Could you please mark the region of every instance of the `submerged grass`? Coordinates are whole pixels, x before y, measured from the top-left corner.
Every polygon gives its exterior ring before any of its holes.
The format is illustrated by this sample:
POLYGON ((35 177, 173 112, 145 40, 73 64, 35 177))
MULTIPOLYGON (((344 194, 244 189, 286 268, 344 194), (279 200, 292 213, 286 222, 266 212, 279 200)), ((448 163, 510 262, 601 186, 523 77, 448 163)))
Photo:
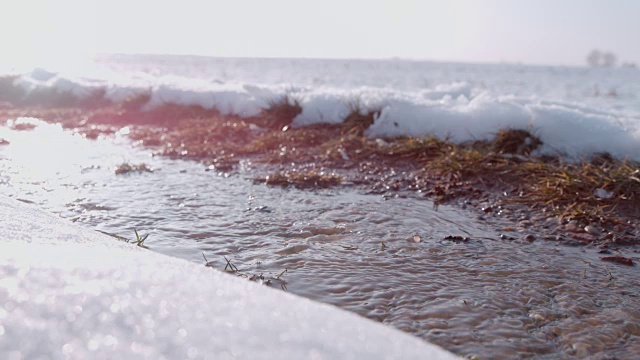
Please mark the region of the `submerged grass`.
POLYGON ((96 230, 96 231, 101 233, 112 237, 120 241, 122 241, 128 243, 132 243, 140 247, 146 248, 148 247, 144 244, 149 235, 149 234, 145 235, 141 237, 137 231, 137 229, 134 229, 135 239, 131 240, 128 238, 123 237, 112 233, 100 230, 96 230))
MULTIPOLYGON (((225 262, 225 266, 222 271, 226 273, 234 274, 240 277, 247 279, 251 281, 257 282, 263 285, 272 286, 275 284, 273 283, 279 284, 281 289, 286 291, 287 289, 285 280, 281 278, 287 271, 287 268, 281 272, 274 277, 265 277, 263 273, 257 274, 253 274, 242 272, 238 267, 233 264, 231 260, 225 256, 223 256, 225 262)), ((215 261, 209 261, 203 252, 202 254, 203 258, 205 262, 205 266, 213 268, 215 267, 215 261)))
POLYGON ((262 183, 269 185, 285 187, 292 186, 300 189, 317 188, 328 188, 340 185, 343 180, 343 178, 334 174, 327 174, 320 172, 310 171, 312 172, 286 172, 282 173, 278 172, 264 177, 253 178, 255 182, 262 183))
POLYGON ((124 162, 116 167, 115 172, 116 175, 120 175, 133 173, 148 172, 153 172, 153 169, 151 168, 147 165, 143 163, 135 165, 136 164, 133 165, 127 162, 124 162))

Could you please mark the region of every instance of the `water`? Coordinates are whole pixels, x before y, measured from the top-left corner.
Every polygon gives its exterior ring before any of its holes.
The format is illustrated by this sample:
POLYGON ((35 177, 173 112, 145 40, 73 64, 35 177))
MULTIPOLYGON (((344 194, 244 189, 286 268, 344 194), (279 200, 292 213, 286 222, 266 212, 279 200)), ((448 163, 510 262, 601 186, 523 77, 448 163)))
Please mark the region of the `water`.
MULTIPOLYGON (((239 173, 229 176, 206 171, 197 163, 151 157, 149 152, 130 144, 122 135, 90 141, 64 131, 60 127, 32 120, 37 126, 33 131, 15 131, 0 126, 0 136, 11 143, 0 147, 0 193, 35 204, 87 227, 131 238, 135 229, 148 236, 149 249, 203 264, 203 253, 215 269, 225 268, 224 255, 247 276, 263 274, 276 287, 286 286, 287 291, 340 307, 412 333, 462 355, 476 355, 481 358, 548 357, 634 358, 640 351, 640 285, 637 281, 638 268, 601 263, 596 248, 573 247, 542 241, 499 240, 499 235, 507 224, 500 218, 477 219, 473 212, 443 205, 435 211, 430 201, 407 198, 386 198, 361 194, 355 189, 304 191, 266 187, 247 180, 252 171, 242 167, 239 173), (114 167, 124 161, 146 162, 155 172, 115 176, 114 167), (448 235, 459 235, 471 238, 465 243, 443 239, 448 235)), ((637 249, 629 248, 622 255, 638 258, 637 249)))

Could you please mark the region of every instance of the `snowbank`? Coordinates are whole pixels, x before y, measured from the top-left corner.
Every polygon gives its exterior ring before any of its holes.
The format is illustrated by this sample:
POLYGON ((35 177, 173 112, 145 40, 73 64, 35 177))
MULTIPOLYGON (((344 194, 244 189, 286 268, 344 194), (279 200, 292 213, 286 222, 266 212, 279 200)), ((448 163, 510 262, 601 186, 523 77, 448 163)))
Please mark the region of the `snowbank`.
POLYGON ((338 309, 266 287, 195 264, 154 253, 77 226, 29 206, 0 196, 0 359, 68 359, 233 359, 453 359, 457 357, 435 346, 396 330, 338 309))
POLYGON ((507 128, 529 129, 544 142, 540 154, 559 155, 571 160, 587 158, 594 154, 607 152, 618 158, 628 158, 640 162, 640 119, 622 116, 575 104, 509 97, 495 97, 485 94, 481 94, 470 100, 464 97, 443 99, 439 102, 396 99, 386 102, 382 107, 382 113, 366 134, 373 137, 408 135, 420 136, 429 134, 459 143, 476 140, 488 140, 494 137, 498 130, 507 128))
POLYGON ((284 84, 252 84, 191 79, 170 75, 155 77, 146 74, 127 79, 119 75, 109 75, 109 81, 53 73, 38 69, 16 80, 16 85, 28 91, 54 89, 80 97, 89 96, 98 88, 105 89, 107 98, 113 101, 120 101, 130 96, 144 92, 151 94, 146 109, 166 103, 201 106, 205 108, 216 108, 224 114, 235 114, 247 117, 255 116, 272 101, 286 94, 300 102, 303 111, 294 120, 294 127, 320 123, 340 123, 355 109, 362 111, 381 111, 367 135, 373 137, 383 137, 405 135, 421 136, 429 134, 459 142, 492 138, 500 128, 530 129, 545 142, 541 154, 564 156, 572 161, 587 158, 594 154, 607 152, 616 157, 640 161, 640 113, 586 105, 568 101, 542 99, 535 96, 523 96, 496 94, 487 89, 472 86, 465 82, 453 82, 429 88, 403 90, 385 87, 339 87, 323 86, 291 87, 284 84))

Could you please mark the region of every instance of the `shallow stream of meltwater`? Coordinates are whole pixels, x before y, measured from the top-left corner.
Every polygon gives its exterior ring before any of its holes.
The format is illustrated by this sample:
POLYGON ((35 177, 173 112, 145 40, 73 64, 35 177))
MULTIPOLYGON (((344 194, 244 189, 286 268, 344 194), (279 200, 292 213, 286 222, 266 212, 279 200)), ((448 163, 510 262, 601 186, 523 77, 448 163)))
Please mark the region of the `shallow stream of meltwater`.
MULTIPOLYGON (((133 146, 122 136, 92 141, 62 131, 60 127, 31 120, 37 127, 30 131, 16 131, 0 126, 0 137, 10 142, 0 146, 0 193, 30 203, 91 228, 133 239, 133 229, 150 236, 145 243, 152 250, 204 264, 203 253, 213 268, 224 269, 228 257, 246 276, 264 274, 265 281, 299 295, 344 308, 414 334, 464 356, 476 356, 482 359, 523 357, 562 358, 633 358, 640 353, 640 287, 638 266, 628 267, 601 262, 595 248, 567 246, 539 240, 535 242, 500 240, 499 233, 507 224, 497 217, 479 221, 473 212, 443 205, 435 211, 430 201, 407 198, 386 199, 345 188, 319 191, 271 188, 248 181, 250 169, 230 176, 204 171, 202 164, 151 157, 148 151, 133 146), (115 176, 114 167, 125 161, 149 164, 155 172, 115 176), (470 241, 458 242, 443 239, 449 235, 469 236, 470 241)), ((626 249, 626 256, 637 257, 637 249, 626 249)))

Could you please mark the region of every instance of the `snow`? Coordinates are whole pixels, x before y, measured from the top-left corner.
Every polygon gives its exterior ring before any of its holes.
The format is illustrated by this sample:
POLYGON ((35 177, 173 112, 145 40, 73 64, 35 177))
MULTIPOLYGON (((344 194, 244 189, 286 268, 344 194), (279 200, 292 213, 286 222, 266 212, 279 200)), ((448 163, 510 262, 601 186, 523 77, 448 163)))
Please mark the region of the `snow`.
MULTIPOLYGON (((258 115, 261 108, 266 107, 267 102, 266 97, 259 97, 253 93, 263 94, 266 92, 261 89, 254 87, 238 85, 223 85, 212 83, 204 83, 200 81, 191 81, 186 84, 176 81, 172 81, 153 87, 151 93, 151 98, 146 108, 152 108, 167 103, 171 103, 185 105, 198 105, 206 109, 217 108, 223 115, 235 114, 247 117, 258 115)), ((267 96, 273 96, 273 93, 267 91, 267 96)))
POLYGON ((0 307, 0 359, 234 359, 453 359, 457 357, 435 346, 404 333, 339 309, 275 290, 196 264, 158 254, 80 227, 17 201, 0 197, 0 307))
POLYGON ((392 61, 194 58, 180 61, 181 57, 132 57, 122 61, 115 56, 100 70, 96 67, 85 73, 68 71, 54 72, 38 68, 17 80, 17 85, 27 89, 51 88, 72 93, 79 97, 88 96, 97 88, 105 88, 108 99, 119 101, 136 94, 149 92, 151 96, 147 109, 166 103, 201 106, 205 108, 216 108, 224 114, 235 114, 246 117, 255 116, 272 101, 286 94, 300 102, 303 111, 294 120, 294 127, 320 123, 340 123, 355 109, 366 111, 382 111, 366 135, 374 138, 404 135, 433 135, 459 142, 490 138, 501 128, 529 129, 545 142, 540 154, 559 155, 575 161, 606 151, 616 157, 640 161, 640 72, 636 69, 591 69, 510 65, 485 65, 392 61))
POLYGON ((496 97, 486 94, 481 94, 470 100, 463 97, 456 99, 437 102, 429 101, 413 101, 405 99, 392 100, 383 106, 381 115, 368 131, 367 135, 373 137, 383 137, 405 135, 432 135, 442 138, 447 138, 458 143, 482 139, 489 140, 502 128, 528 129, 543 140, 544 145, 539 153, 551 155, 560 155, 572 160, 578 160, 599 153, 608 152, 615 157, 640 161, 640 119, 614 115, 609 113, 601 113, 596 109, 564 103, 512 97, 496 97))

